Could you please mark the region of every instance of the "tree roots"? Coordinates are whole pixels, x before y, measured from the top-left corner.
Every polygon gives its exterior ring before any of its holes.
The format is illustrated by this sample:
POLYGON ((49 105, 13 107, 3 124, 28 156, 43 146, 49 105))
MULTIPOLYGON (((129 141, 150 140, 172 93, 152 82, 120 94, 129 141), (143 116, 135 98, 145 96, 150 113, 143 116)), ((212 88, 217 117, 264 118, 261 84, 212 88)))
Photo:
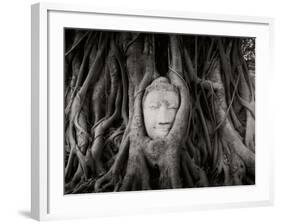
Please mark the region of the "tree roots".
POLYGON ((73 193, 142 190, 251 184, 255 181, 255 106, 254 88, 247 65, 244 59, 241 44, 238 38, 208 37, 188 37, 177 35, 165 35, 120 33, 97 31, 73 32, 72 42, 66 50, 65 99, 65 193, 73 193), (166 139, 152 139, 148 137, 143 123, 142 100, 145 89, 159 74, 157 64, 159 60, 168 61, 167 65, 163 65, 161 71, 166 67, 167 73, 163 74, 180 92, 180 105, 173 125, 166 139), (156 53, 155 42, 161 39, 161 43, 166 42, 168 47, 166 56, 155 57, 156 53))

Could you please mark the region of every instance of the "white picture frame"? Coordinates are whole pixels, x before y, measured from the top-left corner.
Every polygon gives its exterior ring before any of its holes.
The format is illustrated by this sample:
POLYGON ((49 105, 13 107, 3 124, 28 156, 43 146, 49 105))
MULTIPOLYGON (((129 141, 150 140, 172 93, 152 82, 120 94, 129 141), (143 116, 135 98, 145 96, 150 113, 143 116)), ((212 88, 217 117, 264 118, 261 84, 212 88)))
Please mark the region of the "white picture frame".
POLYGON ((270 81, 273 74, 270 59, 273 55, 273 19, 256 17, 204 14, 200 13, 138 10, 116 9, 104 9, 87 6, 41 3, 32 5, 32 112, 32 148, 31 152, 32 164, 31 175, 32 179, 31 188, 31 214, 33 218, 40 220, 61 219, 118 215, 161 212, 182 211, 193 209, 202 209, 232 207, 242 207, 268 205, 273 203, 273 150, 269 132, 263 132, 269 128, 270 111, 267 106, 268 100, 266 92, 270 89, 270 81), (115 193, 72 195, 63 195, 63 133, 62 129, 63 125, 63 96, 63 27, 91 28, 95 29, 153 31, 161 32, 237 36, 257 36, 256 51, 256 118, 256 185, 250 186, 201 188, 175 190, 115 193))

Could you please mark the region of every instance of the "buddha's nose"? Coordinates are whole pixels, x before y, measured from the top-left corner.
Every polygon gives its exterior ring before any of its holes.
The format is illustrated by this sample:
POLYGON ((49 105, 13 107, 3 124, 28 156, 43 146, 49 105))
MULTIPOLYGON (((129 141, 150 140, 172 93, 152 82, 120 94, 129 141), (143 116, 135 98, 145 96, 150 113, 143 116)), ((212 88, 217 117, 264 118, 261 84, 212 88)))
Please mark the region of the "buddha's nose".
POLYGON ((167 110, 165 106, 162 106, 160 107, 158 112, 159 112, 157 116, 158 116, 158 124, 164 125, 167 124, 165 125, 169 124, 169 122, 167 110))

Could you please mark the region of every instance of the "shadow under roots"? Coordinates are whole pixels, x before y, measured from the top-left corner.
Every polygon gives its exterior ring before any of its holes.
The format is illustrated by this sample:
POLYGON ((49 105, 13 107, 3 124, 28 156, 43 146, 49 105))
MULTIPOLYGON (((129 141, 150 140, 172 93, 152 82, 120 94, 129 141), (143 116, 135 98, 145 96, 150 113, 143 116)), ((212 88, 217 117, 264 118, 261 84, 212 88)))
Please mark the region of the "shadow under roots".
POLYGON ((149 167, 150 175, 150 185, 152 190, 155 190, 160 189, 159 181, 160 175, 160 171, 158 165, 153 166, 149 167))

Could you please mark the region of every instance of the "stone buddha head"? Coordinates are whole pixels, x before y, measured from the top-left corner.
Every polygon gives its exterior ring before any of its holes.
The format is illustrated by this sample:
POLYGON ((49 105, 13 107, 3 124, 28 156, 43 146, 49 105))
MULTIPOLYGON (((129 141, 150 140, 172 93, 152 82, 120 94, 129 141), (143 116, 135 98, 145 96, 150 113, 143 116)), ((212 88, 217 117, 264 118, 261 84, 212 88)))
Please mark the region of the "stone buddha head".
POLYGON ((166 77, 159 77, 152 82, 146 89, 144 94, 142 103, 143 109, 144 122, 145 126, 148 136, 153 139, 158 138, 163 138, 168 135, 170 130, 173 125, 180 103, 179 92, 176 86, 172 85, 166 77))

